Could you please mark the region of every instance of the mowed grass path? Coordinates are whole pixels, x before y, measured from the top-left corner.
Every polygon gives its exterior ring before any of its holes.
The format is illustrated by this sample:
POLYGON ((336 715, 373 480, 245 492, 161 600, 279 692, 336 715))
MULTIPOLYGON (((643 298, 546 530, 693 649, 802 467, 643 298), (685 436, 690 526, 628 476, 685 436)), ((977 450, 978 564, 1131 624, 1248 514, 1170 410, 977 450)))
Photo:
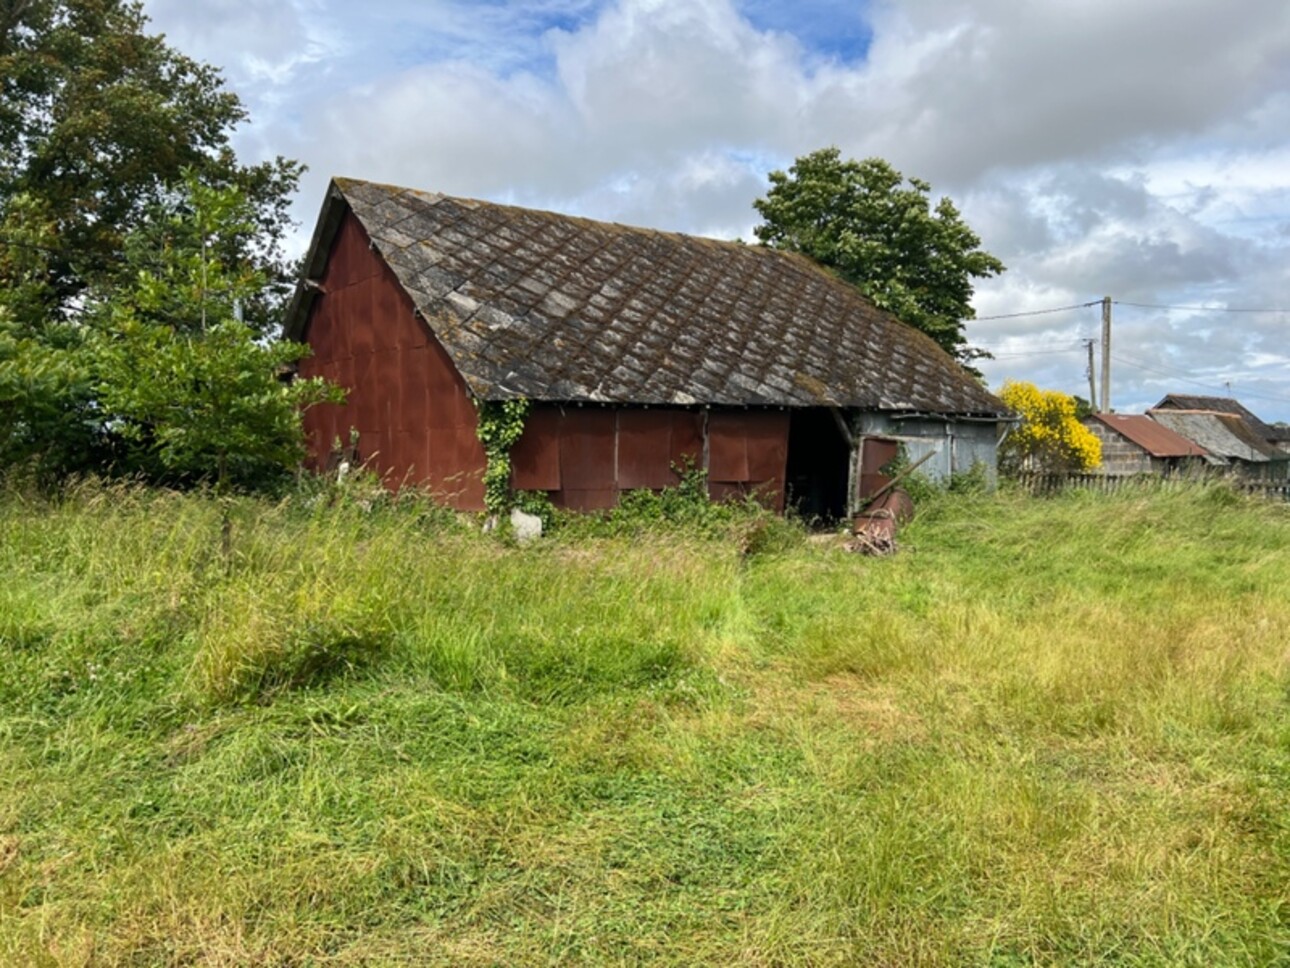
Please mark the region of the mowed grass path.
POLYGON ((206 497, 86 488, 54 506, 0 498, 0 957, 4 965, 978 964, 1265 965, 1290 959, 1290 507, 1245 501, 1220 488, 1099 498, 949 497, 925 505, 894 559, 863 559, 780 532, 724 539, 674 532, 554 538, 521 550, 451 525, 427 509, 235 505, 232 560, 220 553, 220 507, 206 497))

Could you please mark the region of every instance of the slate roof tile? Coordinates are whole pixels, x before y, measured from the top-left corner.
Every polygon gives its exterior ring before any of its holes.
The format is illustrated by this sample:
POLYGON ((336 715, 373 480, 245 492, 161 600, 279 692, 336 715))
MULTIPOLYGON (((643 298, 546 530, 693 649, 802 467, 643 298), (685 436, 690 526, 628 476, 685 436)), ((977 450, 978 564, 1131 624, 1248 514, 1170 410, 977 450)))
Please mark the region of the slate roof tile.
MULTIPOLYGON (((880 310, 854 288, 804 258, 770 249, 643 229, 340 178, 333 183, 306 266, 317 273, 345 209, 351 210, 477 397, 500 400, 518 395, 559 402, 595 401, 646 404, 837 406, 1003 416, 1009 411, 928 338, 880 310)), ((301 337, 311 296, 303 285, 288 315, 287 336, 301 337)))

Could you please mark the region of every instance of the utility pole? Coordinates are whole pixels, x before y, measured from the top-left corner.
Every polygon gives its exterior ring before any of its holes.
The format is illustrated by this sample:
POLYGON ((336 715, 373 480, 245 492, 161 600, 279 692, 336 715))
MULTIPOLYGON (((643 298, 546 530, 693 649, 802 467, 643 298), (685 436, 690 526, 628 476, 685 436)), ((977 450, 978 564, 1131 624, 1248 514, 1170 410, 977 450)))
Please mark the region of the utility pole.
POLYGON ((1095 373, 1094 350, 1096 340, 1092 339, 1084 340, 1088 355, 1087 375, 1089 383, 1089 404, 1091 408, 1097 410, 1097 398, 1095 382, 1095 373))
POLYGON ((1111 296, 1104 296, 1102 302, 1102 355, 1101 400, 1099 411, 1105 413, 1110 413, 1110 371, 1111 351, 1112 301, 1111 296))

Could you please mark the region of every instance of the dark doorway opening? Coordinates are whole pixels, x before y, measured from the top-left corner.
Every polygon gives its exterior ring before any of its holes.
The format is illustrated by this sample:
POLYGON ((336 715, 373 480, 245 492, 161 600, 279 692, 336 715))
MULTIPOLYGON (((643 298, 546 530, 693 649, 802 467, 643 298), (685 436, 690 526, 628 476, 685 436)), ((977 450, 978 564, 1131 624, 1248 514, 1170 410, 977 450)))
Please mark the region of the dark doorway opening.
POLYGON ((831 527, 847 515, 847 490, 851 452, 833 413, 823 409, 792 410, 790 422, 786 475, 787 504, 808 523, 831 527))

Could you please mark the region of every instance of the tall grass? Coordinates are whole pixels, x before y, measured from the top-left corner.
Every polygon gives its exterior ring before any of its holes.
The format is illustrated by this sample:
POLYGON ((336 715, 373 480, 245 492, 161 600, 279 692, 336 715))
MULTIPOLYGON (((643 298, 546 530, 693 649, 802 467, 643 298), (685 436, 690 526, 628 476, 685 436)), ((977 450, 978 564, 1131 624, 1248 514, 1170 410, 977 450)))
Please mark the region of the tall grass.
POLYGON ((947 496, 923 505, 894 559, 863 559, 736 519, 729 528, 586 526, 520 549, 411 501, 366 510, 350 502, 269 503, 86 485, 50 504, 4 495, 0 510, 0 964, 485 964, 583 962, 806 964, 1272 964, 1290 945, 1290 617, 1287 508, 1247 500, 1217 487, 1092 497, 947 496))

